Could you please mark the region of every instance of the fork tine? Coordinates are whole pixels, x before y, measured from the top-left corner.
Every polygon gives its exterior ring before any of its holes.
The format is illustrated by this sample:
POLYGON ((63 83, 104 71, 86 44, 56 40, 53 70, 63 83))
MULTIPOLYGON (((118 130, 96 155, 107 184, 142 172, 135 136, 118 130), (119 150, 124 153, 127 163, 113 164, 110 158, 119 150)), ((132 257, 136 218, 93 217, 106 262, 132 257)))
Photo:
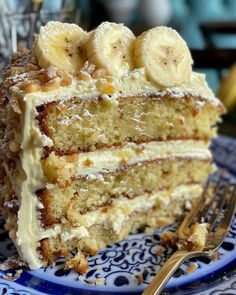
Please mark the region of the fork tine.
MULTIPOLYGON (((197 221, 202 222, 202 219, 207 216, 208 211, 212 208, 213 202, 214 202, 219 191, 221 186, 222 180, 222 174, 220 174, 216 184, 214 188, 214 192, 210 199, 209 203, 205 203, 206 199, 203 199, 204 202, 201 204, 201 208, 198 211, 195 217, 197 221)), ((209 184, 210 186, 210 183, 209 184)))
POLYGON ((182 222, 177 230, 177 232, 180 237, 184 237, 185 233, 184 234, 184 229, 185 229, 191 224, 198 212, 201 207, 201 204, 205 202, 204 201, 206 197, 207 192, 210 186, 210 180, 208 179, 205 187, 201 197, 198 199, 196 203, 191 210, 186 216, 182 222))
POLYGON ((227 204, 227 208, 224 213, 224 217, 222 218, 220 222, 217 226, 214 232, 212 230, 207 238, 206 247, 212 249, 212 244, 213 246, 213 251, 216 251, 224 240, 228 232, 229 226, 230 228, 231 221, 233 218, 235 208, 236 204, 236 183, 233 187, 233 189, 228 202, 227 204))
POLYGON ((225 211, 224 216, 221 221, 219 225, 221 228, 228 229, 229 225, 230 226, 232 218, 233 218, 234 211, 236 206, 236 183, 234 186, 233 184, 233 189, 228 203, 227 208, 225 211))
POLYGON ((221 195, 219 200, 218 201, 213 213, 212 214, 212 215, 208 223, 209 223, 209 231, 211 231, 214 225, 217 220, 217 216, 218 217, 220 212, 224 205, 226 200, 227 194, 229 190, 229 186, 225 185, 224 188, 223 193, 221 195))

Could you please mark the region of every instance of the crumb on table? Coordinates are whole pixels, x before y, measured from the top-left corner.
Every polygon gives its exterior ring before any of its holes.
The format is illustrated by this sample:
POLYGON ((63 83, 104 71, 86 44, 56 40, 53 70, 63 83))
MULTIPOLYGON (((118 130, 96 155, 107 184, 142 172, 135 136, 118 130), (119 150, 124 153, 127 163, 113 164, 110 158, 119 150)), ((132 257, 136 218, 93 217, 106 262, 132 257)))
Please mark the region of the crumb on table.
POLYGON ((198 267, 198 264, 194 262, 192 263, 190 263, 190 264, 186 270, 185 269, 185 274, 190 274, 194 272, 194 270, 195 272, 198 267))
POLYGON ((144 281, 142 273, 139 273, 135 276, 139 286, 140 285, 144 282, 142 281, 144 281))
POLYGON ((156 253, 158 255, 162 255, 166 250, 166 248, 162 246, 157 246, 156 253))

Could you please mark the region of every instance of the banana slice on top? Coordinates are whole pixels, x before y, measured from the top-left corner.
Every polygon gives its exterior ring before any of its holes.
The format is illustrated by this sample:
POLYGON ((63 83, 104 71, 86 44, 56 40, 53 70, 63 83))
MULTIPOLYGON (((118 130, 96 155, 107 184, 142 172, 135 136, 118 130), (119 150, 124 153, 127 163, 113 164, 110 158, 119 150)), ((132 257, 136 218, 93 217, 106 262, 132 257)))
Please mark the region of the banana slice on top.
POLYGON ((191 55, 186 43, 176 31, 170 28, 162 26, 148 30, 136 38, 134 48, 134 57, 135 65, 139 67, 145 67, 149 78, 160 86, 163 87, 174 87, 188 82, 190 78, 192 70, 192 63, 193 63, 191 55))
POLYGON ((104 22, 96 28, 92 33, 90 38, 86 45, 87 47, 87 55, 90 62, 94 64, 99 68, 103 68, 110 74, 114 76, 120 77, 128 72, 133 69, 133 48, 135 37, 131 30, 126 27, 122 24, 119 24, 107 22, 104 22))
POLYGON ((86 32, 76 24, 63 23, 55 21, 47 22, 47 25, 41 28, 38 36, 35 43, 34 50, 39 62, 39 64, 43 69, 51 65, 55 66, 72 74, 74 74, 78 69, 82 67, 84 63, 84 59, 83 55, 79 51, 79 46, 80 44, 86 36, 86 32))

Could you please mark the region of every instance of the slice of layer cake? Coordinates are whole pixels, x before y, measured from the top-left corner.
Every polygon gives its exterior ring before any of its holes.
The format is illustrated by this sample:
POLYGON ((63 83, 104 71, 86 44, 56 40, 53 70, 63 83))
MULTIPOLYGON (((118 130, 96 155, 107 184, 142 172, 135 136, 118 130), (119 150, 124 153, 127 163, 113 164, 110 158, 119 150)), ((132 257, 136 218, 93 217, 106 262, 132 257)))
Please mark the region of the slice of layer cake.
POLYGON ((153 230, 182 218, 195 200, 201 193, 203 184, 214 169, 209 148, 209 139, 216 135, 216 124, 225 109, 207 86, 204 75, 193 72, 191 55, 184 41, 174 30, 164 27, 158 27, 145 32, 136 38, 128 28, 120 24, 104 22, 92 32, 86 33, 76 25, 51 22, 41 29, 31 52, 20 52, 13 57, 11 63, 4 73, 4 80, 1 86, 1 209, 6 221, 6 227, 21 256, 32 269, 50 264, 58 255, 68 257, 72 250, 77 250, 77 255, 67 261, 67 267, 73 267, 81 273, 87 270, 86 255, 93 254, 108 244, 123 239, 137 230, 153 230))

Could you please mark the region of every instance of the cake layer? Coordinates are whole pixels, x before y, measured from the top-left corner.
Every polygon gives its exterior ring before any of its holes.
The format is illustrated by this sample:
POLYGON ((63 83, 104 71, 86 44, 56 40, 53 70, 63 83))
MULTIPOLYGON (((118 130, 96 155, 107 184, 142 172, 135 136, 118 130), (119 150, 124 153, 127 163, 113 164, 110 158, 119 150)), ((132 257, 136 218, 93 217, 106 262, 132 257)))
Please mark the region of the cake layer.
POLYGON ((221 111, 219 107, 200 97, 195 97, 190 94, 177 93, 173 92, 157 92, 149 96, 145 95, 126 97, 119 97, 115 100, 108 97, 100 97, 85 100, 78 97, 62 102, 55 101, 38 107, 38 120, 42 132, 52 139, 53 143, 52 149, 60 153, 70 153, 78 150, 88 150, 116 145, 120 145, 130 141, 135 142, 142 142, 155 140, 200 138, 205 139, 215 135, 215 130, 214 126, 218 120, 218 116, 221 111))
MULTIPOLYGON (((100 170, 99 173, 79 176, 63 186, 59 184, 49 185, 45 189, 38 191, 37 196, 44 206, 41 210, 42 224, 46 227, 65 219, 69 220, 73 225, 77 223, 80 215, 82 215, 87 211, 92 211, 104 205, 109 206, 121 198, 134 199, 144 193, 157 192, 164 189, 172 190, 177 186, 182 184, 203 183, 212 171, 212 167, 210 158, 202 159, 190 157, 175 157, 142 162, 128 166, 124 166, 120 169, 109 171, 100 170)), ((168 200, 168 194, 165 199, 168 200)))
POLYGON ((204 159, 207 160, 211 158, 210 152, 208 149, 209 141, 193 140, 171 140, 167 141, 155 141, 141 144, 129 143, 121 147, 112 148, 81 153, 75 153, 71 155, 66 155, 62 156, 55 154, 55 152, 50 153, 46 159, 41 160, 43 172, 50 183, 60 183, 61 186, 71 178, 75 179, 81 176, 88 176, 88 178, 96 178, 96 175, 102 173, 100 172, 114 171, 121 169, 128 166, 137 164, 141 162, 157 160, 158 159, 181 158, 185 157, 190 158, 204 159))
POLYGON ((85 253, 94 255, 100 249, 113 242, 126 238, 129 233, 134 233, 140 229, 148 231, 158 228, 183 218, 184 212, 191 207, 191 203, 200 194, 202 189, 200 185, 190 185, 188 186, 182 186, 178 187, 171 192, 167 190, 160 191, 159 193, 145 194, 134 200, 130 200, 124 199, 117 202, 113 206, 100 208, 93 212, 88 212, 81 216, 80 222, 73 226, 69 223, 62 225, 56 225, 53 230, 49 230, 47 235, 41 237, 41 247, 38 249, 43 256, 45 263, 58 256, 67 256, 72 249, 82 250, 85 253), (170 198, 166 202, 166 196, 170 198))

